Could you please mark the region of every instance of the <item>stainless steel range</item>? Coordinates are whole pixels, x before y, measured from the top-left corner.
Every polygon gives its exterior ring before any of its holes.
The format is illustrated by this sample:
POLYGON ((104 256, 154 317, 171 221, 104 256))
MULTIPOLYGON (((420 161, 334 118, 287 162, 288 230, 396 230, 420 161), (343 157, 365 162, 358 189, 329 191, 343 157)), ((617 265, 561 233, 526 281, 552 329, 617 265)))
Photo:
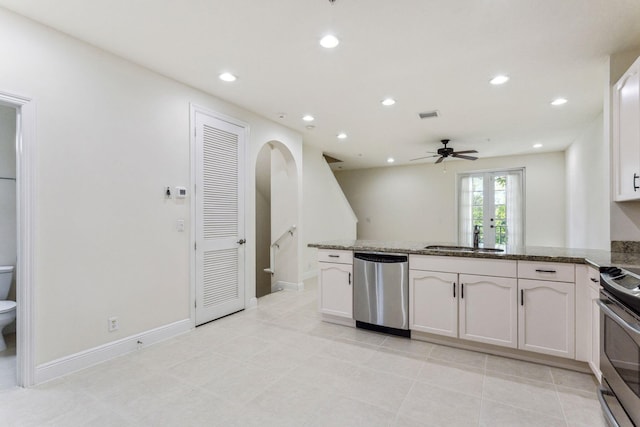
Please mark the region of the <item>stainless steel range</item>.
POLYGON ((598 394, 604 412, 611 426, 640 426, 640 275, 630 271, 613 267, 600 268, 602 289, 600 293, 601 343, 600 351, 601 355, 600 366, 603 377, 602 386, 598 394))

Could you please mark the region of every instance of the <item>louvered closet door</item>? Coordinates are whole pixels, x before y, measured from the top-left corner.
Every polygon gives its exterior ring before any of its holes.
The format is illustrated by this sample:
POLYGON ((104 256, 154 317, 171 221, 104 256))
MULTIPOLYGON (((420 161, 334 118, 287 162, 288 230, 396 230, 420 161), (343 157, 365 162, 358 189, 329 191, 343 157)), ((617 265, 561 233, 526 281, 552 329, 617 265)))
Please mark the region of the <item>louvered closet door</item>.
POLYGON ((245 128, 198 112, 196 116, 196 226, 196 326, 237 311, 244 309, 244 247, 239 241, 244 238, 244 162, 245 128))

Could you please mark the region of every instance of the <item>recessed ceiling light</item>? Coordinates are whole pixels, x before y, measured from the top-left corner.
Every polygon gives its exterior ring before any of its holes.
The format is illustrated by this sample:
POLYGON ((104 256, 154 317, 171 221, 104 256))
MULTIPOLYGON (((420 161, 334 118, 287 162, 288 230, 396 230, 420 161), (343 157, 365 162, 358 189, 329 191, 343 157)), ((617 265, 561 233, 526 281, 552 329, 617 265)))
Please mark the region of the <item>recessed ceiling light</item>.
POLYGON ((551 103, 551 105, 556 106, 562 105, 567 103, 568 102, 567 99, 563 98, 555 98, 551 103))
POLYGON ((341 140, 343 140, 347 138, 347 134, 343 132, 342 132, 338 134, 337 133, 337 138, 341 140))
POLYGON ((306 114, 308 115, 304 115, 302 118, 303 121, 310 122, 314 121, 315 119, 312 115, 306 114))
POLYGON ((501 85, 505 83, 509 80, 509 77, 505 75, 498 75, 496 76, 490 80, 490 84, 495 85, 501 85))
POLYGON ((382 105, 387 106, 391 106, 395 104, 397 102, 392 98, 386 98, 381 101, 381 103, 382 105))
POLYGON ((237 77, 234 75, 228 72, 223 72, 225 73, 221 73, 219 76, 220 79, 226 82, 233 82, 237 80, 237 77))
POLYGON ((391 157, 390 157, 387 159, 387 163, 394 163, 395 161, 395 159, 391 157))
POLYGON ((539 143, 537 143, 533 145, 533 148, 537 148, 535 149, 543 147, 543 144, 539 143))
POLYGON ((340 42, 338 38, 332 34, 328 34, 323 37, 320 41, 320 45, 325 48, 330 49, 332 49, 338 46, 340 42))

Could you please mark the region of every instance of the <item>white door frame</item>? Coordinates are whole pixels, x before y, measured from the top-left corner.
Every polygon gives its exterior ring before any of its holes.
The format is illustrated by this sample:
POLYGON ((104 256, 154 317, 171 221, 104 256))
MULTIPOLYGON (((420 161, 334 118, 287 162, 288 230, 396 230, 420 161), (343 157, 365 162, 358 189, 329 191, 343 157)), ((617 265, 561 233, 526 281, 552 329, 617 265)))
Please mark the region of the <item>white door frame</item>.
MULTIPOLYGON (((245 171, 244 184, 245 189, 244 194, 245 215, 243 219, 244 223, 245 235, 249 236, 247 218, 248 197, 247 184, 250 180, 246 179, 250 169, 249 155, 250 149, 250 131, 249 124, 234 118, 195 104, 190 103, 190 121, 189 125, 190 133, 190 189, 191 193, 190 202, 191 215, 190 216, 190 288, 190 318, 194 329, 196 325, 196 312, 195 308, 196 294, 196 258, 195 254, 197 213, 195 196, 196 174, 196 113, 202 113, 233 124, 244 128, 246 146, 244 152, 245 171)), ((244 272, 245 309, 256 305, 257 301, 255 297, 249 298, 250 293, 248 283, 252 282, 255 289, 255 283, 247 278, 253 277, 248 274, 250 269, 245 255, 244 272)), ((254 239, 247 239, 248 241, 244 248, 247 255, 251 250, 255 251, 255 242, 250 241, 254 239)), ((250 268, 255 268, 255 262, 254 265, 250 268)))
POLYGON ((29 98, 8 93, 0 92, 0 103, 17 108, 16 145, 16 183, 17 217, 17 272, 16 276, 17 314, 16 324, 17 334, 17 385, 24 387, 34 386, 35 376, 34 292, 35 288, 35 267, 34 258, 35 248, 36 174, 35 119, 36 109, 35 102, 29 98))

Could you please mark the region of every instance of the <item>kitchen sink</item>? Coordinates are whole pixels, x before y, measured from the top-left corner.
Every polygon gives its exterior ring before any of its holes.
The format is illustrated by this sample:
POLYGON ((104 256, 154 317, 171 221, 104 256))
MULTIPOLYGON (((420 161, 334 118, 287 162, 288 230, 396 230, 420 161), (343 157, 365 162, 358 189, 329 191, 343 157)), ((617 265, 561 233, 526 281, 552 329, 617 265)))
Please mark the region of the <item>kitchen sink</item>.
POLYGON ((472 252, 497 253, 504 252, 504 249, 492 248, 477 248, 461 246, 436 245, 435 245, 425 246, 424 250, 425 249, 438 251, 461 252, 472 252))
POLYGON ((453 246, 432 245, 430 246, 426 246, 425 249, 433 250, 448 251, 472 252, 474 249, 473 247, 453 246))

